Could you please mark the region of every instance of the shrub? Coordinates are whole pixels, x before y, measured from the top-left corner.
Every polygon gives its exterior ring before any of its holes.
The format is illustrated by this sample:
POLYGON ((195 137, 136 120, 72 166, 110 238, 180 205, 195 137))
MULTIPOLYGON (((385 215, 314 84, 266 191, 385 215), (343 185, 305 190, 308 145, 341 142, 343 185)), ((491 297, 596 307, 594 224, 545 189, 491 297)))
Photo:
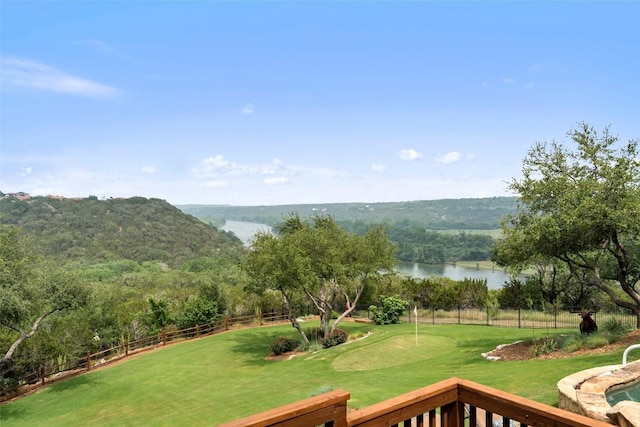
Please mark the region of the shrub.
POLYGON ((309 327, 304 329, 305 334, 309 340, 317 340, 315 341, 322 339, 324 336, 324 330, 321 328, 317 326, 313 327, 309 327))
POLYGON ((535 342, 531 349, 531 354, 535 357, 542 355, 549 354, 556 351, 558 347, 558 342, 555 338, 551 337, 546 337, 546 338, 539 340, 535 342))
POLYGON ((309 352, 313 353, 322 349, 323 349, 323 346, 317 341, 311 341, 307 344, 303 344, 298 348, 302 351, 309 352))
POLYGON ((271 350, 274 355, 280 355, 287 352, 291 351, 297 348, 300 343, 296 340, 291 338, 285 337, 278 337, 271 343, 271 350))
POLYGON ((343 343, 347 341, 349 335, 347 331, 339 329, 337 329, 334 331, 329 333, 329 335, 319 340, 324 348, 329 348, 343 343))
POLYGON ((630 331, 630 328, 617 318, 613 318, 608 320, 602 325, 601 330, 603 332, 608 332, 614 335, 622 336, 626 334, 630 331))
POLYGON ((566 336, 562 341, 561 346, 563 351, 570 352, 574 352, 584 348, 584 344, 585 338, 580 334, 574 334, 566 336))
POLYGON ((380 296, 380 307, 372 305, 369 309, 372 311, 375 323, 380 325, 397 323, 400 321, 400 317, 409 306, 408 302, 398 297, 390 297, 380 296))

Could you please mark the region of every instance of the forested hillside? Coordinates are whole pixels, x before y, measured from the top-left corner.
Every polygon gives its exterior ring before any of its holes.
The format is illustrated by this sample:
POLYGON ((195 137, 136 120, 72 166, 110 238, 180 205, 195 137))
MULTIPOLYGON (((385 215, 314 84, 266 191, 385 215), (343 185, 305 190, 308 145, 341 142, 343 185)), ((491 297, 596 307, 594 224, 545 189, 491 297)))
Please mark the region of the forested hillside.
POLYGON ((503 217, 517 210, 517 197, 497 197, 493 198, 450 199, 387 203, 347 203, 308 205, 246 206, 178 205, 183 211, 199 218, 203 221, 220 227, 228 220, 254 222, 276 227, 281 224, 284 217, 294 213, 304 218, 321 215, 331 216, 348 231, 363 235, 373 226, 382 225, 387 229, 389 239, 398 246, 397 258, 402 261, 432 264, 441 264, 446 262, 486 260, 490 258, 493 244, 493 238, 500 234, 500 222, 503 217))
POLYGON ((79 199, 69 199, 46 197, 25 197, 5 196, 0 199, 0 223, 21 226, 24 232, 33 237, 34 244, 43 255, 49 258, 69 260, 81 259, 86 262, 126 259, 139 262, 150 261, 160 261, 172 266, 178 266, 188 260, 230 250, 241 250, 241 242, 233 234, 218 230, 162 200, 137 197, 126 199, 99 200, 95 197, 79 199))
POLYGON ((393 224, 409 224, 432 230, 487 230, 498 229, 502 217, 517 210, 517 197, 494 197, 490 198, 449 199, 379 203, 356 203, 310 204, 268 206, 183 205, 177 206, 185 212, 215 225, 223 225, 225 220, 246 221, 266 224, 272 226, 282 221, 282 215, 297 213, 303 218, 318 215, 332 215, 339 223, 355 222, 393 224))

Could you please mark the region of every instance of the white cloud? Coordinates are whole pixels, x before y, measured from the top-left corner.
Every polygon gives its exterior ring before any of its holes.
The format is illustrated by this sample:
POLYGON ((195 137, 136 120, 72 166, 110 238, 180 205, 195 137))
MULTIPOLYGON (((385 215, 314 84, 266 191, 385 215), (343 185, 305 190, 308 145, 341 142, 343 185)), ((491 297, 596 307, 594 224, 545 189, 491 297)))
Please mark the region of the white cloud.
POLYGON ((141 168, 141 172, 147 174, 153 175, 153 174, 157 173, 157 168, 154 166, 144 166, 141 168))
POLYGON ((223 155, 216 155, 205 159, 201 162, 200 166, 196 168, 196 175, 203 177, 215 177, 219 173, 229 168, 230 162, 224 159, 223 155))
POLYGON ((32 169, 31 167, 27 167, 21 171, 18 175, 22 177, 24 177, 31 174, 32 173, 32 169))
POLYGON ((15 58, 2 58, 0 61, 0 74, 4 84, 15 86, 19 86, 73 95, 83 96, 95 98, 114 98, 121 95, 121 90, 107 85, 71 75, 57 69, 41 63, 27 59, 15 58))
POLYGON ((507 84, 511 84, 515 82, 515 81, 516 80, 511 77, 506 77, 504 78, 503 79, 503 83, 507 84))
POLYGON ((473 153, 467 153, 465 157, 467 161, 468 160, 474 160, 475 158, 475 154, 473 153))
POLYGON ((256 106, 252 103, 247 103, 242 109, 242 114, 252 114, 255 112, 256 106))
POLYGON ((422 158, 423 156, 422 154, 418 152, 413 149, 402 149, 398 154, 399 158, 403 160, 414 160, 422 158))
POLYGON ((386 170, 386 166, 381 164, 375 164, 371 165, 371 170, 375 172, 383 172, 386 170))
POLYGON ((220 181, 209 181, 204 184, 206 187, 211 188, 220 188, 225 187, 229 184, 227 182, 223 180, 218 180, 220 181))
POLYGON ((460 153, 453 151, 437 157, 436 162, 447 164, 452 163, 459 161, 461 157, 460 153))
POLYGON ((264 180, 264 183, 268 185, 281 185, 288 184, 290 180, 286 177, 275 177, 273 178, 268 178, 264 180))

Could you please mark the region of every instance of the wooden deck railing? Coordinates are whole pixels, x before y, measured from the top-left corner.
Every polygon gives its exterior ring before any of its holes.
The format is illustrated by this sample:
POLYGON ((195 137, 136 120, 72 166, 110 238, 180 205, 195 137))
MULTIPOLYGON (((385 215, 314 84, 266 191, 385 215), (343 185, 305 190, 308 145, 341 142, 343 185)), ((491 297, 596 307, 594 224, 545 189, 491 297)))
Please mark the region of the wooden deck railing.
POLYGON ((608 424, 469 381, 456 378, 451 378, 435 384, 398 396, 363 409, 347 412, 347 403, 350 396, 348 392, 341 390, 334 391, 224 424, 219 427, 317 426, 344 427, 398 426, 409 427, 489 427, 494 425, 523 427, 527 426, 546 427, 612 427, 608 424))

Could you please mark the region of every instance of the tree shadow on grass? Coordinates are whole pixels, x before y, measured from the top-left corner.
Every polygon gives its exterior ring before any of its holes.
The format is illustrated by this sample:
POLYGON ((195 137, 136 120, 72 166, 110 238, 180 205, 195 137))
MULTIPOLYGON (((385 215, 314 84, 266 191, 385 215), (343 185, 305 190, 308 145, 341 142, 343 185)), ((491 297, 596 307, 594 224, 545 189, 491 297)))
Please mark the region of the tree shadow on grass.
POLYGON ((0 406, 0 425, 6 422, 16 421, 30 416, 30 412, 27 407, 23 406, 15 405, 8 403, 0 406))
POLYGON ((89 385, 94 387, 97 382, 94 376, 86 375, 87 374, 82 374, 74 377, 70 378, 63 379, 48 386, 50 392, 56 393, 60 393, 74 390, 80 387, 89 385))
POLYGON ((247 364, 254 365, 263 365, 270 362, 265 360, 266 356, 271 352, 270 344, 277 336, 294 336, 289 333, 273 333, 269 332, 264 329, 257 328, 255 332, 247 333, 246 332, 236 337, 235 344, 231 349, 234 353, 242 354, 246 356, 247 364))
MULTIPOLYGON (((76 376, 60 378, 54 382, 50 382, 44 385, 48 392, 59 393, 76 389, 76 388, 87 385, 95 385, 96 381, 93 377, 85 375, 76 375, 76 376)), ((13 404, 10 402, 0 405, 0 426, 4 425, 3 423, 8 422, 12 420, 16 421, 25 418, 29 418, 33 416, 32 414, 25 405, 13 404)), ((37 392, 43 389, 42 387, 38 387, 31 392, 37 392)), ((27 395, 18 397, 19 400, 27 395)))

